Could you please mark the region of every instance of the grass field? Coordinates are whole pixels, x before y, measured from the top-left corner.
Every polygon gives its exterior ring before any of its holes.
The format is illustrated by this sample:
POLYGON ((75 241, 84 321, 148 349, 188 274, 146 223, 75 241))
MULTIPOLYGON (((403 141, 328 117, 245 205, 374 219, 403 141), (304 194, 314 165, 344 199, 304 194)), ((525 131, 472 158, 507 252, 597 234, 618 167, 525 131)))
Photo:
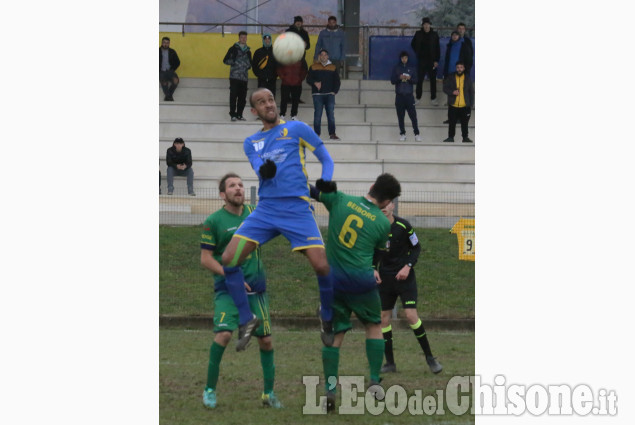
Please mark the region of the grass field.
MULTIPOLYGON (((419 294, 419 313, 422 318, 474 319, 474 262, 458 260, 457 237, 446 229, 415 229, 424 249, 415 267, 419 294)), ((213 310, 213 275, 200 265, 200 227, 178 227, 160 226, 160 315, 192 315, 211 314, 213 310)), ((313 316, 319 300, 316 278, 307 260, 300 254, 291 252, 289 243, 281 236, 262 246, 263 259, 267 271, 271 313, 273 317, 290 316, 313 316)), ((327 243, 327 231, 323 228, 322 233, 327 243)))
MULTIPOLYGON (((229 345, 223 358, 218 388, 218 407, 211 411, 202 405, 202 393, 205 386, 210 345, 213 339, 213 332, 202 330, 160 329, 160 362, 159 377, 160 423, 164 425, 217 424, 298 424, 304 421, 314 424, 473 424, 474 415, 455 416, 448 411, 442 416, 411 416, 407 410, 397 417, 386 411, 379 415, 302 415, 302 408, 305 403, 306 392, 301 376, 316 375, 322 378, 321 343, 317 331, 288 331, 273 328, 276 371, 275 391, 285 407, 279 410, 265 409, 261 406, 262 376, 257 344, 254 340, 246 352, 236 353, 234 348, 235 338, 229 345)), ((421 389, 424 395, 434 395, 436 390, 443 389, 450 378, 456 376, 474 375, 474 332, 429 332, 431 348, 445 368, 439 375, 432 374, 425 363, 421 350, 411 331, 394 331, 395 357, 398 373, 385 375, 382 384, 385 388, 395 384, 402 384, 410 396, 415 389, 421 389)), ((360 330, 353 330, 347 334, 341 350, 340 375, 362 375, 368 378, 368 371, 364 348, 364 333, 360 330)), ((323 385, 319 384, 317 395, 323 395, 323 385)))

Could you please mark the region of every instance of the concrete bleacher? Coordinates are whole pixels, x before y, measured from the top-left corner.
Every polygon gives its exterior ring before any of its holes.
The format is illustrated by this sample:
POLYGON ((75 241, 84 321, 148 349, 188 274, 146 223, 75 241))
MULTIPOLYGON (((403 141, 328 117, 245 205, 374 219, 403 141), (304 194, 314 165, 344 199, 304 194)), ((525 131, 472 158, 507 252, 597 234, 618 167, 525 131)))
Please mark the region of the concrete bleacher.
MULTIPOLYGON (((341 141, 328 140, 326 113, 322 115, 322 138, 335 162, 334 178, 341 190, 360 194, 367 190, 379 173, 391 172, 402 182, 402 211, 408 211, 408 217, 418 225, 451 227, 457 217, 474 217, 474 144, 462 144, 458 124, 456 142, 452 144, 442 142, 447 136, 447 124, 442 124, 447 116, 447 106, 432 106, 429 101, 429 82, 424 83, 424 94, 416 109, 423 143, 415 142, 410 121, 406 114, 405 122, 408 141, 400 142, 394 102, 394 88, 389 81, 343 80, 340 91, 336 97, 336 131, 341 141), (442 208, 432 208, 432 201, 446 206, 442 208)), ((231 122, 228 112, 229 83, 227 79, 183 78, 174 95, 175 102, 164 102, 160 88, 159 165, 163 175, 163 194, 160 198, 161 224, 198 224, 208 214, 216 210, 209 203, 217 199, 218 179, 228 171, 234 171, 242 176, 246 187, 257 186, 257 179, 243 152, 243 139, 261 129, 261 124, 251 113, 248 104, 244 112, 247 121, 231 122), (186 197, 184 178, 175 178, 175 194, 168 197, 165 179, 165 154, 175 137, 182 137, 193 154, 196 198, 186 197), (199 206, 207 198, 207 208, 199 206)), ((300 104, 298 118, 312 127, 314 113, 309 85, 304 84, 301 98, 307 103, 300 104)), ((307 153, 307 169, 312 183, 318 178, 321 170, 320 164, 313 155, 307 153)), ((474 131, 475 113, 470 122, 470 137, 476 141, 474 131)), ((446 98, 441 89, 442 83, 437 82, 440 104, 446 98)), ((256 80, 249 80, 249 91, 256 89, 256 80)), ((281 96, 278 83, 277 101, 281 96)), ((291 107, 289 103, 287 114, 288 120, 291 107)))

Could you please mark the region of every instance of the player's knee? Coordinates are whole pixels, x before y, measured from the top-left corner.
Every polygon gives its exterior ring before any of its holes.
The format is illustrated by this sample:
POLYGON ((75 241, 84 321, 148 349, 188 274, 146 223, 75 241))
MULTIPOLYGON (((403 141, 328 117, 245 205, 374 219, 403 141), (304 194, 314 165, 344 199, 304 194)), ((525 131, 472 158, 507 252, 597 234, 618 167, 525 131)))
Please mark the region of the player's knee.
POLYGON ((232 333, 223 331, 224 332, 220 332, 216 333, 214 340, 216 343, 224 347, 226 347, 229 343, 231 341, 232 333))
POLYGON ((266 336, 258 339, 259 345, 261 350, 266 351, 271 351, 273 348, 272 339, 270 336, 266 336))
POLYGON ((408 323, 412 325, 418 323, 419 319, 416 309, 405 309, 406 318, 408 322, 408 323))

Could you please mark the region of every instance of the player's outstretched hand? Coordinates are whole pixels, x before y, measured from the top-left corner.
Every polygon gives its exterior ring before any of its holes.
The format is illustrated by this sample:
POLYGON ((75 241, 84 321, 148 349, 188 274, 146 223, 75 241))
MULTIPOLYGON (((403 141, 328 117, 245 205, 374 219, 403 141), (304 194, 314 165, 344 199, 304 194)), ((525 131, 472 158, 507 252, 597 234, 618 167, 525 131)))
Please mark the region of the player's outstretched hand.
POLYGON ((267 179, 272 178, 275 176, 277 169, 275 162, 269 159, 267 159, 263 165, 259 168, 259 172, 262 179, 267 179))
POLYGON ((316 188, 320 191, 324 193, 328 193, 335 192, 337 191, 337 187, 336 182, 332 181, 326 181, 322 179, 318 179, 316 182, 316 188))

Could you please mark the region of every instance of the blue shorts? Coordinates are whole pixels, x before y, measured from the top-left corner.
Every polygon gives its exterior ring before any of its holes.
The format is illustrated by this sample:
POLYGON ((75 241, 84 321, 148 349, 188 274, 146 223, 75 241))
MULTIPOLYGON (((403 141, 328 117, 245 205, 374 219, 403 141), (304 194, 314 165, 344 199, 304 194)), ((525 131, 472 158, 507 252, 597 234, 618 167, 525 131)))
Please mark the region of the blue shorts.
POLYGON ((290 242, 293 251, 303 250, 309 248, 324 246, 321 234, 313 213, 313 208, 308 200, 300 198, 268 198, 260 200, 255 209, 243 222, 233 235, 235 236, 261 245, 281 234, 290 242))

